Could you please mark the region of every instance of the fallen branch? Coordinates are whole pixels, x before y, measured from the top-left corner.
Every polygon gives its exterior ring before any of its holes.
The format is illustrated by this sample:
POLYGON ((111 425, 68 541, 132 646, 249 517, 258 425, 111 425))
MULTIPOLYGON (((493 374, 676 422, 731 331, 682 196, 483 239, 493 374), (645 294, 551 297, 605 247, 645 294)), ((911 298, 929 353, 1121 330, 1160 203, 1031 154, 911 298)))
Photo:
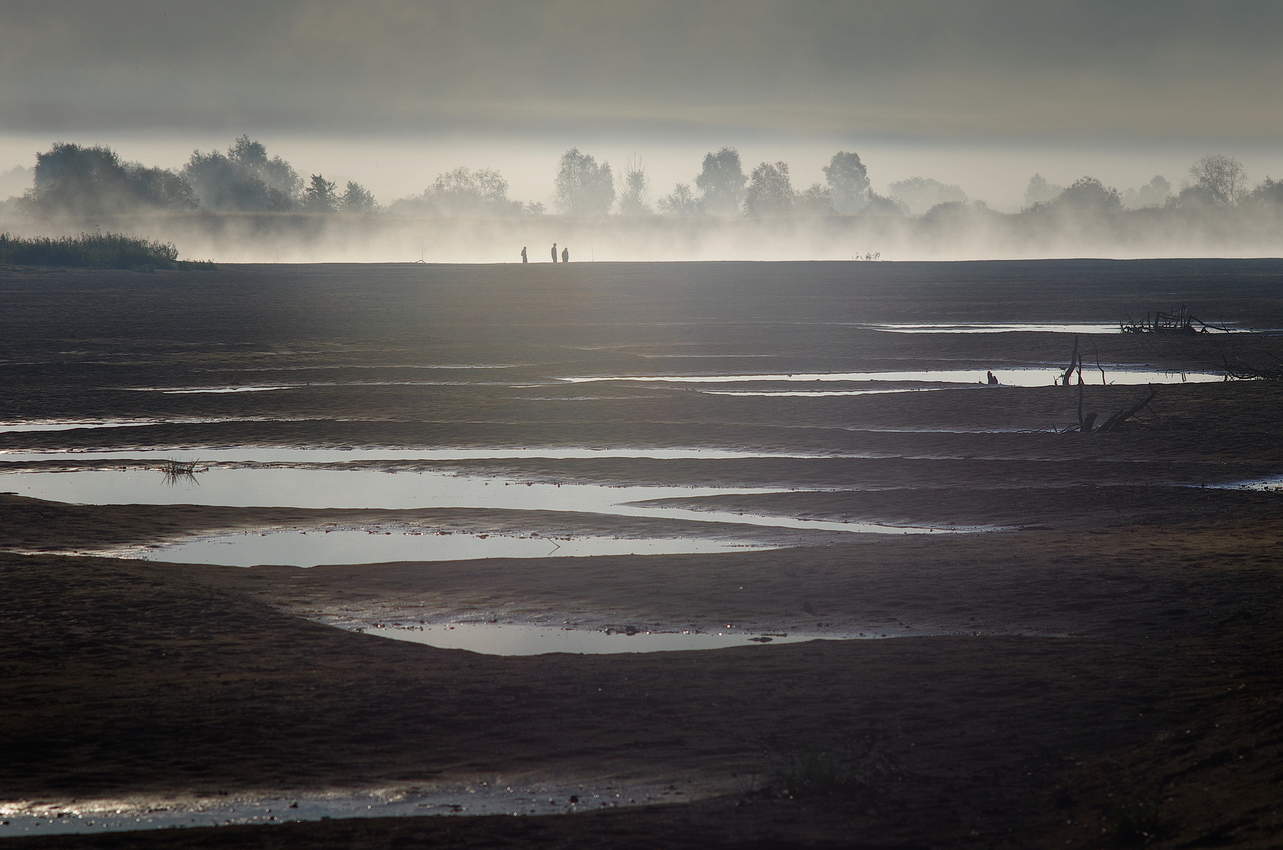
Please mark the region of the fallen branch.
POLYGON ((1090 412, 1085 415, 1081 414, 1081 390, 1080 394, 1080 408, 1078 433, 1105 433, 1115 431, 1150 405, 1156 394, 1156 389, 1154 385, 1149 385, 1147 395, 1138 402, 1129 407, 1116 411, 1105 418, 1099 427, 1095 427, 1095 423, 1099 417, 1096 412, 1090 412))

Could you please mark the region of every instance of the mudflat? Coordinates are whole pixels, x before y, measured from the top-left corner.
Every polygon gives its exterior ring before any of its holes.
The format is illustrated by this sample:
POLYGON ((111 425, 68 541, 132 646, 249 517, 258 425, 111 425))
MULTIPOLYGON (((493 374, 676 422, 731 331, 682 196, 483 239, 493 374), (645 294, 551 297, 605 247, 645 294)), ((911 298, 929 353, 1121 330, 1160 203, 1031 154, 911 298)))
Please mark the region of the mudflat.
POLYGON ((566 266, 233 266, 206 273, 0 272, 1 450, 47 456, 5 461, 0 501, 0 806, 14 822, 42 811, 47 823, 5 837, 14 847, 775 846, 1276 846, 1283 831, 1278 770, 1283 736, 1279 491, 1238 485, 1283 476, 1283 387, 1267 381, 1182 382, 1167 371, 1214 371, 1229 359, 1267 363, 1283 352, 1283 338, 1247 330, 1283 327, 1283 261, 1071 261, 994 263, 571 264, 566 266), (754 537, 777 548, 721 553, 239 567, 175 564, 93 554, 216 533, 340 527, 444 532, 754 537), (39 836, 98 800, 135 808, 347 792, 412 793, 441 787, 555 787, 544 815, 380 818, 39 836), (475 504, 356 506, 348 487, 323 500, 221 503, 200 495, 200 470, 261 470, 484 481, 491 487, 741 488, 759 491, 651 499, 652 515, 475 504), (504 657, 384 639, 350 627, 453 622, 876 637, 682 652, 504 657), (1161 336, 1039 330, 901 333, 887 323, 1105 324, 1180 304, 1235 333, 1161 336), (163 505, 150 486, 92 504, 41 497, 36 481, 128 471, 160 479, 164 459, 204 451, 191 485, 163 505), (1109 382, 1123 368, 1155 373, 1154 401, 1116 433, 1068 433, 1082 410, 1106 415, 1144 398, 1146 386, 1109 382), (734 515, 939 528, 912 536, 735 525, 734 515), (404 449, 404 456, 309 463, 216 455, 239 449, 404 449), (789 375, 974 369, 976 382, 860 379, 790 382, 789 375), (1045 369, 1043 386, 981 386, 987 371, 1045 369), (414 458, 428 449, 546 449, 517 457, 414 458), (1083 388, 1052 386, 1076 339, 1084 355, 1083 388), (635 449, 640 456, 556 457, 555 449, 635 449), (663 456, 663 449, 740 450, 746 457, 663 456), (703 382, 617 380, 667 375, 726 379, 703 382), (853 395, 725 395, 816 390, 853 395), (125 452, 106 460, 68 450, 125 452))

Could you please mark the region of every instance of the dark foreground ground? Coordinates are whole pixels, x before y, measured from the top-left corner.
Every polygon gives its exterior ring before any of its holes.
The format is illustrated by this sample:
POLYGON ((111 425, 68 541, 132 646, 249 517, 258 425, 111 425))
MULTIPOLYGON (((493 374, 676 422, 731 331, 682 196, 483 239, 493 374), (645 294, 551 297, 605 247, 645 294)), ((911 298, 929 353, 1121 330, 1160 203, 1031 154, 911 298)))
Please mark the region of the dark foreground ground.
MULTIPOLYGON (((220 529, 325 523, 340 511, 71 505, 0 496, 0 542, 0 567, 0 803, 379 788, 478 776, 669 784, 675 803, 543 817, 394 818, 4 840, 13 847, 870 847, 1276 847, 1283 839, 1283 654, 1278 493, 1177 487, 1283 473, 1283 389, 1263 382, 1162 386, 1151 411, 1126 432, 1092 437, 1051 432, 1075 419, 1076 392, 1047 386, 804 399, 716 396, 651 383, 561 384, 551 379, 573 375, 823 371, 1064 361, 1071 337, 1055 333, 894 335, 851 327, 869 321, 1105 321, 1183 302, 1208 319, 1283 327, 1283 262, 575 265, 567 267, 247 267, 200 274, 3 273, 3 418, 251 419, 58 433, 0 434, 2 448, 204 445, 706 446, 878 453, 851 461, 490 461, 457 468, 534 479, 833 487, 835 492, 744 497, 732 507, 798 516, 996 524, 1013 530, 987 535, 861 538, 854 542, 730 554, 247 569, 168 565, 59 553, 220 529), (515 622, 559 618, 661 627, 734 622, 772 630, 912 629, 933 636, 614 656, 485 657, 340 631, 308 620, 341 613, 369 620, 486 614, 515 622), (127 388, 291 382, 303 371, 312 385, 278 393, 167 395, 127 388), (968 433, 872 430, 966 428, 968 433)), ((1269 338, 1137 340, 1114 335, 1081 338, 1103 362, 1210 369, 1227 354, 1265 358, 1279 346, 1269 338)), ((1105 385, 1084 394, 1089 409, 1119 409, 1140 389, 1105 385)), ((432 526, 459 518, 408 511, 378 513, 432 526)), ((536 520, 497 514, 466 519, 492 528, 536 520)))

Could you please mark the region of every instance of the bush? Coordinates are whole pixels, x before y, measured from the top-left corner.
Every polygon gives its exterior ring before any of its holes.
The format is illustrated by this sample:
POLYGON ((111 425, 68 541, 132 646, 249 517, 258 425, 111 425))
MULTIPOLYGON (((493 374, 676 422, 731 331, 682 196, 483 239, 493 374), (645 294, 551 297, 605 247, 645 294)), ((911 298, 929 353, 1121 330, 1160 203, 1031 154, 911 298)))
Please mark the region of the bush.
POLYGON ((129 269, 170 268, 211 266, 203 263, 179 263, 177 248, 171 243, 153 242, 120 234, 86 234, 57 238, 41 237, 25 238, 0 232, 0 264, 97 268, 122 268, 129 269))

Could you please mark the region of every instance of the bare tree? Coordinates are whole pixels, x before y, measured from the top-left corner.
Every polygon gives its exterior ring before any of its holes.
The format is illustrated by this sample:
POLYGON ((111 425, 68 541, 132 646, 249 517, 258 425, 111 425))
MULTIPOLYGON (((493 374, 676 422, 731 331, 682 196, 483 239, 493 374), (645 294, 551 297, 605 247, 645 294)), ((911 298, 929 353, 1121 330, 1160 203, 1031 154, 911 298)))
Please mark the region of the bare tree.
POLYGON ((640 159, 634 157, 627 166, 624 177, 624 188, 619 200, 619 212, 623 215, 629 216, 650 215, 651 211, 646 201, 648 182, 643 164, 640 159))
POLYGON ((1223 205, 1232 205, 1238 203, 1244 193, 1246 185, 1246 175, 1241 162, 1232 157, 1217 154, 1204 156, 1191 166, 1190 175, 1196 186, 1209 192, 1216 202, 1223 205))
POLYGON ((662 214, 680 217, 687 217, 699 215, 702 211, 701 203, 695 196, 689 184, 676 184, 672 193, 659 199, 657 203, 659 209, 662 214))

